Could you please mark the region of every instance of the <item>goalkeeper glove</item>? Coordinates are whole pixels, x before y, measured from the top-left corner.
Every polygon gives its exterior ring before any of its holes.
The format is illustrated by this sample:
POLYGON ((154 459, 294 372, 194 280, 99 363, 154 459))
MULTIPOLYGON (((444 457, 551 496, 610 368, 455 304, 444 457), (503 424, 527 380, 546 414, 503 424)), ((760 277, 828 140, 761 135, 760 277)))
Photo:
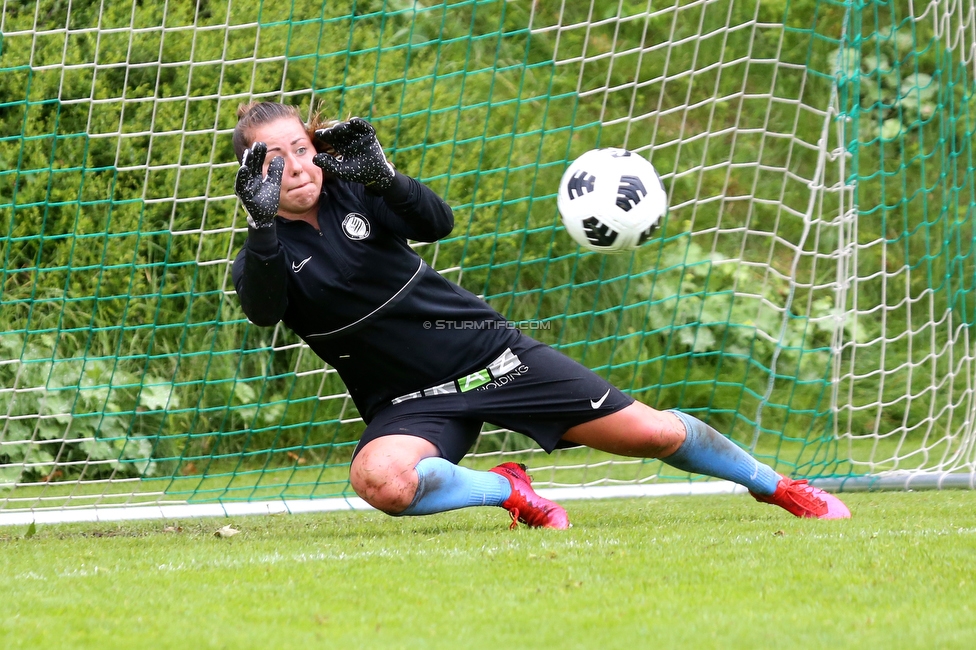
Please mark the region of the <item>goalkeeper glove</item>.
POLYGON ((334 176, 347 181, 359 183, 370 189, 381 191, 390 187, 393 183, 395 172, 393 166, 387 161, 372 125, 364 119, 355 117, 346 122, 342 122, 329 128, 317 130, 315 134, 316 140, 331 148, 335 154, 319 153, 313 159, 313 163, 334 176))
POLYGON ((262 142, 256 142, 243 154, 240 168, 236 177, 235 191, 247 211, 249 224, 255 228, 266 228, 272 226, 278 210, 280 196, 281 184, 285 163, 283 157, 277 156, 271 161, 266 177, 262 171, 267 152, 267 145, 262 142))

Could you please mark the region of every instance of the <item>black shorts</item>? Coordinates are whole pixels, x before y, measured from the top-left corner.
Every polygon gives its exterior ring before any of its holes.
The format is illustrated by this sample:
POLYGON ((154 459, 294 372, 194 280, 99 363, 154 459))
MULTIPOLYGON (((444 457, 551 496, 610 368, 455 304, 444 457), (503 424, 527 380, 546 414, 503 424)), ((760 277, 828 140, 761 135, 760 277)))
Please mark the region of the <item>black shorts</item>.
POLYGON ((371 420, 356 449, 354 456, 370 441, 388 435, 411 435, 428 440, 437 447, 442 457, 455 463, 459 462, 474 444, 485 422, 527 435, 549 454, 557 447, 566 431, 572 427, 617 412, 635 401, 589 369, 552 348, 524 335, 485 369, 425 390, 398 398, 371 420))

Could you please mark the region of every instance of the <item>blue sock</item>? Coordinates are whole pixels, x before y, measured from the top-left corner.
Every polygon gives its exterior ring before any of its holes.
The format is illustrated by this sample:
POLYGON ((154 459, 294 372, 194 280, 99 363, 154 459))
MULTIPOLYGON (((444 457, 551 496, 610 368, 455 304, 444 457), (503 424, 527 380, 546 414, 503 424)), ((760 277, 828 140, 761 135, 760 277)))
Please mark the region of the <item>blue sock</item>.
POLYGON ((415 467, 419 480, 417 491, 411 504, 401 515, 424 515, 473 506, 499 506, 507 500, 511 493, 511 485, 505 477, 491 472, 473 470, 456 465, 445 459, 437 457, 429 457, 421 460, 415 467))
POLYGON ((781 477, 771 468, 758 462, 749 454, 713 428, 693 416, 674 410, 669 410, 682 421, 686 432, 686 439, 676 452, 661 460, 669 465, 688 472, 707 475, 729 480, 744 486, 754 493, 767 496, 774 492, 781 477))

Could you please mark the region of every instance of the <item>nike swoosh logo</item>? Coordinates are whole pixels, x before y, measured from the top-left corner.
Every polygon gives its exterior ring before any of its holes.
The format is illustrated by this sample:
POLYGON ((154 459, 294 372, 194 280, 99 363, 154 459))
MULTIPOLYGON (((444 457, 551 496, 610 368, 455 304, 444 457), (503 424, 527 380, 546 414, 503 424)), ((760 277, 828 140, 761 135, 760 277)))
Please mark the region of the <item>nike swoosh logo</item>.
POLYGON ((308 257, 297 264, 293 262, 292 266, 293 272, 297 273, 302 270, 303 267, 311 260, 311 256, 308 257))
POLYGON ((591 407, 594 409, 600 408, 610 393, 610 388, 606 392, 598 401, 590 400, 591 407))

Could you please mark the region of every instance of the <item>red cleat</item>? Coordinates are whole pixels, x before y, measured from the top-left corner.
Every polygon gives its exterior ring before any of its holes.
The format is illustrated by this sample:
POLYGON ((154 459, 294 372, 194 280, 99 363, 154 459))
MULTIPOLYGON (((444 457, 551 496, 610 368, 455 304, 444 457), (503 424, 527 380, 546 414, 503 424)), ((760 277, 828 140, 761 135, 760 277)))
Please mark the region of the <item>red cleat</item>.
POLYGON ((797 517, 807 518, 830 519, 850 518, 851 514, 846 505, 836 497, 820 489, 808 485, 807 480, 793 480, 786 477, 782 477, 775 492, 771 495, 761 495, 750 493, 757 501, 778 505, 797 517))
POLYGON ((525 465, 511 462, 507 462, 489 470, 506 478, 511 483, 512 491, 510 496, 502 505, 512 516, 512 529, 516 529, 519 521, 531 527, 538 527, 558 529, 567 529, 570 525, 566 511, 561 506, 538 495, 531 487, 531 478, 527 475, 525 465))

